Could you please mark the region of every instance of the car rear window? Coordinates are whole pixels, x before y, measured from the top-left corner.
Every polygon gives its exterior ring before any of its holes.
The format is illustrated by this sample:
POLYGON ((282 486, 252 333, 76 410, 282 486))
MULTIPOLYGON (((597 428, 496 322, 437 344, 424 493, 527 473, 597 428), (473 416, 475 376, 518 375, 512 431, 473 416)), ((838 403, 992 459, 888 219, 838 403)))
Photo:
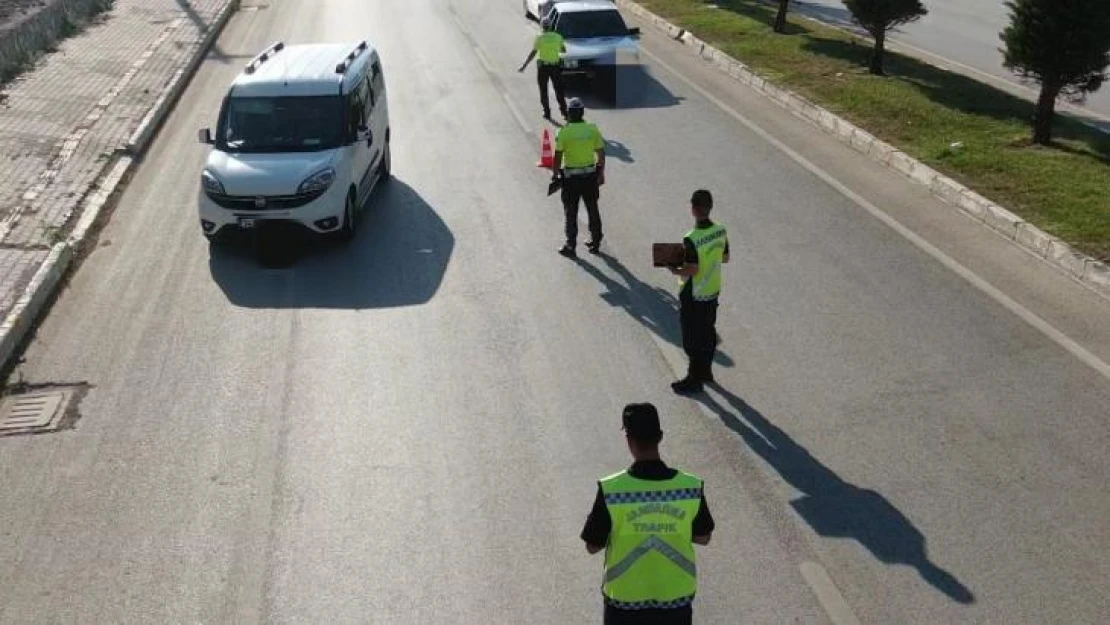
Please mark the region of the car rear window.
POLYGON ((573 39, 604 37, 622 37, 628 35, 628 27, 617 10, 602 10, 600 11, 589 11, 561 13, 558 17, 556 29, 564 38, 573 39))

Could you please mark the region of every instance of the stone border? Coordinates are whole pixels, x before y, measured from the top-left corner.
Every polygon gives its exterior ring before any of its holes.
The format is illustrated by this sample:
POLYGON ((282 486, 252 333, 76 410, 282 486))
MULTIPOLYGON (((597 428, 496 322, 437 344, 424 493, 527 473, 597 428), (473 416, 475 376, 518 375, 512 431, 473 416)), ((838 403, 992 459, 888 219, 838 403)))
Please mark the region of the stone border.
POLYGON ((928 188, 938 198, 981 222, 1022 248, 1052 265, 1104 297, 1110 297, 1110 265, 1081 253, 1065 242, 1042 231, 1007 210, 831 112, 812 103, 787 89, 781 88, 723 52, 630 0, 614 0, 617 4, 669 36, 693 49, 701 59, 772 100, 792 113, 840 139, 845 144, 928 188))
POLYGON ((15 77, 41 54, 59 40, 72 26, 80 24, 110 8, 114 0, 52 0, 19 16, 11 23, 0 27, 0 79, 8 80, 15 77))
POLYGON ((121 189, 121 185, 153 140, 160 125, 186 88, 195 70, 204 59, 233 14, 239 9, 240 0, 229 0, 201 41, 196 44, 188 61, 181 71, 176 72, 124 148, 127 154, 119 157, 100 179, 78 208, 78 220, 72 232, 66 240, 54 246, 0 327, 0 363, 5 368, 11 365, 10 361, 40 318, 48 301, 52 298, 61 282, 89 241, 93 227, 112 197, 121 189))

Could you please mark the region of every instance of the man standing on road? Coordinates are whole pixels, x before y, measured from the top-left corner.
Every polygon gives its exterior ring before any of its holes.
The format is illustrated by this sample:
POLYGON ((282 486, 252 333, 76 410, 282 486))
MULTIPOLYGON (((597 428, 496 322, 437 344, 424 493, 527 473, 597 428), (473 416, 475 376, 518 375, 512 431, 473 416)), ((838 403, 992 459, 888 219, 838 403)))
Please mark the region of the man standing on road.
POLYGON ((518 71, 522 73, 533 58, 537 58, 537 78, 540 96, 540 102, 546 119, 551 119, 551 114, 548 95, 548 81, 552 83, 560 111, 564 119, 567 117, 567 107, 564 95, 561 71, 561 53, 566 51, 565 43, 563 37, 554 30, 553 22, 547 17, 541 20, 543 31, 535 38, 533 48, 518 71))
POLYGON ((729 245, 726 228, 709 220, 709 215, 714 202, 709 191, 702 189, 694 192, 691 199, 691 211, 695 220, 695 227, 682 239, 686 250, 684 263, 671 269, 672 273, 685 278, 680 293, 680 320, 683 348, 689 359, 687 377, 672 383, 672 390, 681 394, 701 392, 703 384, 715 381, 711 368, 719 340, 716 328, 718 301, 722 281, 721 266, 729 261, 729 245))
POLYGON ((626 404, 622 417, 626 440, 634 462, 629 469, 600 480, 594 504, 581 535, 590 555, 605 549, 604 580, 602 586, 605 625, 688 625, 692 623, 693 603, 697 589, 697 582, 694 544, 707 545, 715 526, 705 498, 702 480, 692 474, 669 467, 661 460, 658 447, 662 437, 657 409, 650 403, 626 404))
POLYGON ((600 186, 604 184, 605 148, 604 138, 595 124, 584 121, 584 106, 580 99, 575 97, 570 99, 568 106, 569 123, 557 132, 553 168, 553 179, 561 179, 562 185, 561 197, 565 215, 565 244, 557 251, 568 258, 575 258, 578 229, 577 219, 580 200, 586 205, 591 239, 586 246, 593 255, 599 253, 603 232, 598 203, 600 186))

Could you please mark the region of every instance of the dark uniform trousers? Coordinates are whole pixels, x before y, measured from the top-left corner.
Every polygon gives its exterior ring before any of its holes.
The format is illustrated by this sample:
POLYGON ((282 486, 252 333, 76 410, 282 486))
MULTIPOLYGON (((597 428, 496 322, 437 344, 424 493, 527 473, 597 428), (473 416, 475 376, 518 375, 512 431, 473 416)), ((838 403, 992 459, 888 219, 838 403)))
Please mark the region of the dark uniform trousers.
POLYGON ((578 234, 578 213, 580 200, 585 204, 588 217, 588 225, 593 243, 600 243, 602 236, 602 223, 599 210, 599 184, 597 172, 585 175, 567 175, 563 180, 561 196, 565 214, 565 233, 567 246, 575 247, 578 234))
POLYGON ((711 367, 715 354, 717 341, 716 324, 718 302, 716 298, 709 301, 695 300, 692 295, 692 286, 689 281, 683 286, 680 296, 680 320, 683 348, 689 359, 689 375, 699 380, 706 381, 711 373, 711 367))
POLYGON ((559 65, 553 64, 537 63, 537 76, 541 105, 545 114, 550 115, 550 108, 548 90, 548 82, 550 81, 554 89, 560 112, 565 115, 567 111, 567 107, 564 94, 561 69, 559 65))
POLYGON ((604 625, 692 625, 692 605, 681 608, 663 609, 628 610, 622 610, 606 605, 603 620, 604 625))

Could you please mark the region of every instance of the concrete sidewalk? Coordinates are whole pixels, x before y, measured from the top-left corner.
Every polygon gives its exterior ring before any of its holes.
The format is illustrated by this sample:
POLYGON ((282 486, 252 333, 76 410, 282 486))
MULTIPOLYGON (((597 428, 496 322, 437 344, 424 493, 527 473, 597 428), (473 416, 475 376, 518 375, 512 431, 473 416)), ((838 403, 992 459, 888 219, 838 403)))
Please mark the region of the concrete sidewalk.
POLYGON ((112 171, 113 185, 130 165, 130 157, 142 152, 157 125, 237 4, 239 0, 116 0, 113 7, 77 36, 64 41, 33 68, 3 88, 0 102, 0 161, 0 319, 6 319, 0 331, 0 364, 5 364, 43 304, 66 268, 44 267, 44 263, 68 264, 69 252, 58 248, 67 241, 87 199, 97 193, 100 179, 112 171), (34 280, 34 293, 27 290, 34 280))

